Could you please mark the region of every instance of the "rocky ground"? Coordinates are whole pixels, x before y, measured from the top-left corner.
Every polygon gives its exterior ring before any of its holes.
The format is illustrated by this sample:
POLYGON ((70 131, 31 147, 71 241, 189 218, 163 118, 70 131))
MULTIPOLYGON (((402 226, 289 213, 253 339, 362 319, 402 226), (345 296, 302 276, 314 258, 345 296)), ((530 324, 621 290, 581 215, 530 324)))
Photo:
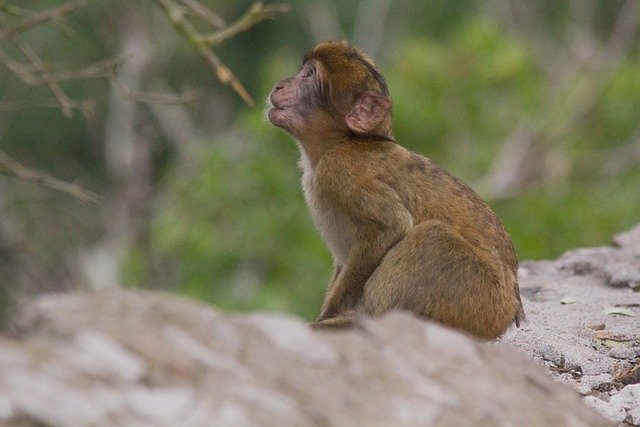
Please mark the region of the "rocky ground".
POLYGON ((502 338, 501 343, 511 345, 523 351, 530 357, 546 366, 553 377, 579 391, 584 397, 586 403, 614 421, 640 426, 640 225, 634 229, 614 238, 614 247, 587 248, 570 251, 555 261, 521 263, 519 284, 528 321, 519 329, 512 329, 502 338))

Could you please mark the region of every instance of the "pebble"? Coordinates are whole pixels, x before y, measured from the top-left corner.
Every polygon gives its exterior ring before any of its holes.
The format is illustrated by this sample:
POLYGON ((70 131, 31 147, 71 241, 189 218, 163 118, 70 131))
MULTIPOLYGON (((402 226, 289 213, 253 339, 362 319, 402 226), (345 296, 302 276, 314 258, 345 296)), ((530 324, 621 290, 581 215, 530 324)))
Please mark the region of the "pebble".
POLYGON ((613 347, 609 350, 608 355, 613 358, 620 359, 632 359, 636 356, 636 352, 633 348, 623 345, 613 347))
POLYGON ((627 414, 625 410, 617 406, 612 405, 612 404, 604 401, 594 396, 586 396, 583 401, 589 406, 596 410, 606 417, 613 421, 618 422, 623 422, 627 416, 627 414))

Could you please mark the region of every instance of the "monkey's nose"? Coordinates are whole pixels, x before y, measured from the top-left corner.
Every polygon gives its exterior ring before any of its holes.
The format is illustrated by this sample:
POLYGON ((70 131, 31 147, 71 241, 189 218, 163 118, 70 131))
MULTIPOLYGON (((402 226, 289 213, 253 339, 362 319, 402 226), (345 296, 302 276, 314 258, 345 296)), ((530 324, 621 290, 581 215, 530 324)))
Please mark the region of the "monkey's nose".
POLYGON ((279 91, 280 90, 284 88, 284 85, 281 83, 277 83, 275 87, 273 88, 273 92, 279 91))

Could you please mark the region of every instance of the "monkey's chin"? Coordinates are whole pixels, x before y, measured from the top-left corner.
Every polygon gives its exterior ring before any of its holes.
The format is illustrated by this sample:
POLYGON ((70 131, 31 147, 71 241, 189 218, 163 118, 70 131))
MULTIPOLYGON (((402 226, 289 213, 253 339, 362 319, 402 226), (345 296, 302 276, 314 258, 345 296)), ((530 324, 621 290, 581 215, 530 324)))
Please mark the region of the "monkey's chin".
POLYGON ((284 116, 285 114, 284 109, 274 107, 268 110, 267 116, 269 121, 274 125, 281 128, 285 129, 287 128, 286 124, 286 120, 284 116))

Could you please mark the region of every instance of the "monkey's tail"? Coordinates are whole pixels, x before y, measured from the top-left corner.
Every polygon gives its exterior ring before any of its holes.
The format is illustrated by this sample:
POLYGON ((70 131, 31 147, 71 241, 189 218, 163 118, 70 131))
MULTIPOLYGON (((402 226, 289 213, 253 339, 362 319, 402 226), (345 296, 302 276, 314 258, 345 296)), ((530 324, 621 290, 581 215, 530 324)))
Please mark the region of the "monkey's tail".
POLYGON ((520 323, 525 320, 526 317, 525 314, 521 300, 519 293, 518 293, 517 297, 518 301, 518 308, 515 317, 514 322, 515 320, 516 327, 520 328, 520 323))

